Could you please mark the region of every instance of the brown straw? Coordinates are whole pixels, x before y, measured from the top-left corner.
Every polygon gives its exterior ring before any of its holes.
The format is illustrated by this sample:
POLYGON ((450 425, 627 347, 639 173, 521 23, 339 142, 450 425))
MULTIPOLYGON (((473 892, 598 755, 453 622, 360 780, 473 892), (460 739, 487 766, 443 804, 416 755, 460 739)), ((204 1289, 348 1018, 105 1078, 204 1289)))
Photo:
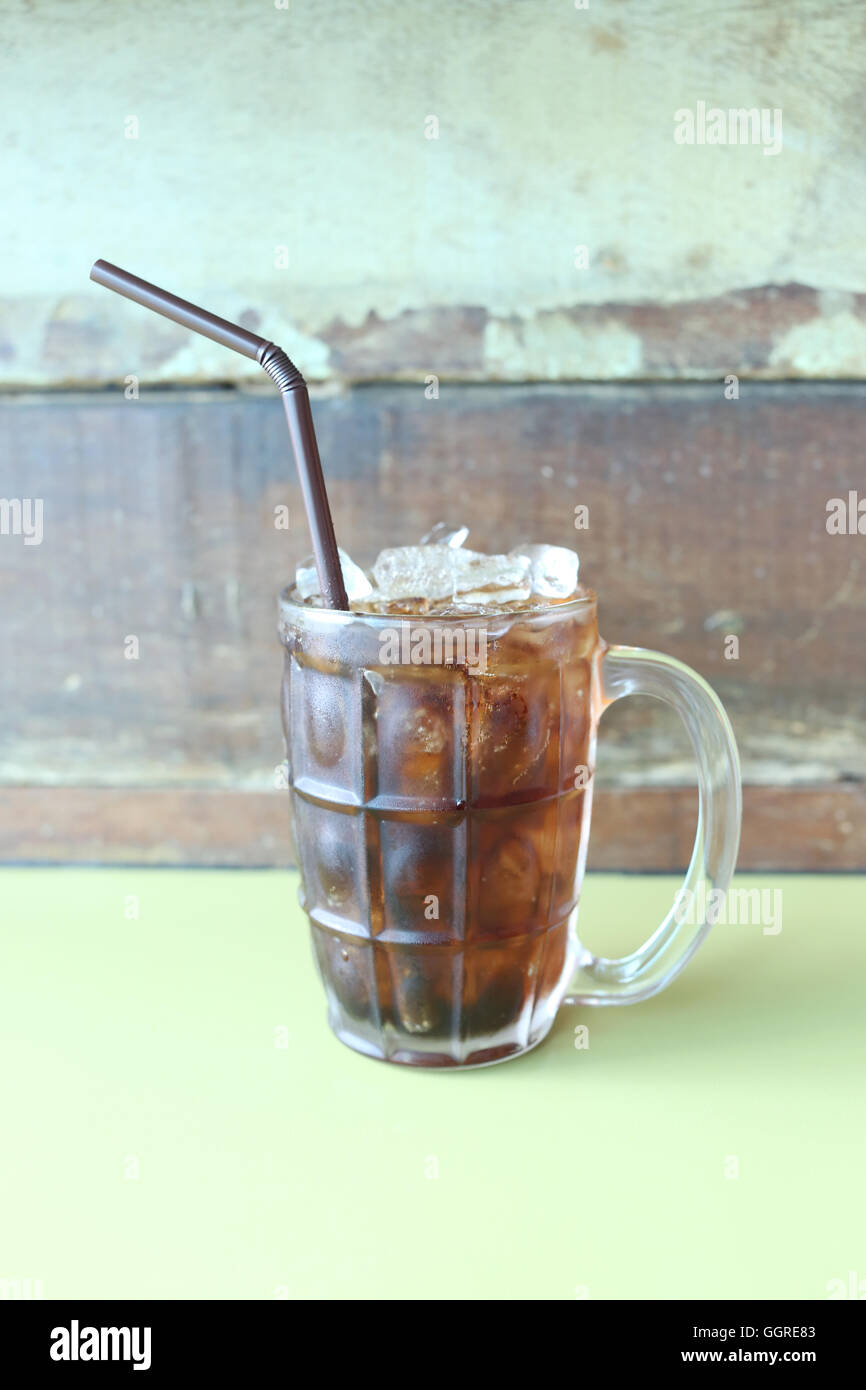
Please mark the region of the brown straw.
POLYGON ((92 280, 166 317, 258 362, 277 385, 282 396, 312 541, 314 556, 322 597, 328 607, 341 610, 349 608, 314 428, 308 390, 302 376, 281 347, 102 260, 97 260, 89 273, 92 280))

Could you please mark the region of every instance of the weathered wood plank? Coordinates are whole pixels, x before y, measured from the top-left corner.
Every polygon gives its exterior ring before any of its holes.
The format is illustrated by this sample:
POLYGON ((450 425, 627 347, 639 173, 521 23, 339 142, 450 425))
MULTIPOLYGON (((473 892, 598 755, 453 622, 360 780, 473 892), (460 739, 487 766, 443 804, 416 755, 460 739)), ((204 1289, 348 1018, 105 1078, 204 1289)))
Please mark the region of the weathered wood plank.
MULTIPOLYGON (((0 790, 0 862, 287 867, 294 862, 289 835, 287 793, 217 789, 83 788, 9 788, 0 790)), ((753 787, 745 789, 740 870, 818 871, 858 870, 866 866, 866 792, 861 785, 845 784, 836 787, 788 789, 753 787)), ((602 788, 595 797, 589 869, 640 870, 684 870, 690 854, 696 821, 696 794, 690 788, 602 788)))
MULTIPOLYGON (((720 380, 732 373, 745 380, 866 378, 866 293, 826 292, 799 283, 771 284, 669 302, 653 298, 595 303, 569 297, 554 308, 498 313, 482 304, 409 306, 390 315, 374 310, 348 320, 337 313, 318 326, 314 341, 300 331, 283 332, 287 347, 311 382, 339 384, 390 381, 424 383, 431 376, 458 383, 720 380)), ((0 384, 10 388, 32 384, 68 389, 121 385, 132 376, 143 387, 165 385, 262 384, 261 370, 246 359, 193 339, 191 333, 125 302, 107 301, 82 294, 42 303, 40 333, 3 338, 0 300, 0 384), (34 340, 40 343, 40 357, 32 357, 34 340)), ((238 319, 254 331, 280 336, 261 311, 248 309, 237 312, 238 319)), ((18 317, 9 306, 6 316, 13 325, 18 317)))
MULTIPOLYGON (((316 401, 315 410, 340 541, 364 563, 386 544, 415 537, 442 516, 466 519, 478 548, 497 549, 526 537, 579 546, 584 577, 600 592, 600 626, 608 639, 659 647, 692 664, 716 686, 731 711, 749 783, 827 788, 866 776, 864 536, 826 533, 826 500, 862 485, 866 389, 858 386, 752 385, 733 401, 712 387, 452 387, 430 401, 419 388, 370 387, 316 401), (589 507, 589 529, 574 531, 576 505, 589 507), (739 636, 739 659, 725 659, 726 636, 739 636)), ((0 536, 0 693, 6 713, 0 733, 0 786, 267 790, 282 754, 276 695, 280 674, 273 596, 308 548, 278 400, 233 392, 164 393, 127 402, 114 394, 7 398, 0 407, 4 496, 44 499, 44 539, 30 547, 17 535, 0 536), (292 530, 274 529, 274 507, 289 505, 292 530), (138 660, 123 655, 128 636, 140 639, 138 660)), ((599 782, 615 785, 687 785, 692 769, 683 734, 663 708, 638 700, 609 711, 603 725, 599 782)))

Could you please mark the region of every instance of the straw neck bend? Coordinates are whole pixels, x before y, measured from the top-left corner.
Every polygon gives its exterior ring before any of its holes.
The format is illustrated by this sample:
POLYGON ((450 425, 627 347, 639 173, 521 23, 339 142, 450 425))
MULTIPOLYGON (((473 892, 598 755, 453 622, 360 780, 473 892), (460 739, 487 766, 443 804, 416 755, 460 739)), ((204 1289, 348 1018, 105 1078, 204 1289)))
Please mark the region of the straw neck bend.
POLYGON ((271 378, 281 392, 305 388, 306 384, 301 373, 282 348, 271 342, 265 342, 257 355, 257 362, 271 378))

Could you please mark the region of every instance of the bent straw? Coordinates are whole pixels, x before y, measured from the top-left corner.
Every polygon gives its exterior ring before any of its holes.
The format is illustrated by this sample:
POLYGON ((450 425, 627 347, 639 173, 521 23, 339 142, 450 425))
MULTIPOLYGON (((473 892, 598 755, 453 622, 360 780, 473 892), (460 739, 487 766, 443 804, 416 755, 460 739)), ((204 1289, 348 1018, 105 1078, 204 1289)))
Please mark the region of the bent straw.
POLYGON ((316 569, 324 602, 329 608, 345 610, 349 607, 315 433, 307 386, 300 372, 281 348, 239 326, 212 314, 103 260, 97 260, 89 273, 92 280, 174 321, 258 362, 279 388, 284 406, 311 536, 316 569))

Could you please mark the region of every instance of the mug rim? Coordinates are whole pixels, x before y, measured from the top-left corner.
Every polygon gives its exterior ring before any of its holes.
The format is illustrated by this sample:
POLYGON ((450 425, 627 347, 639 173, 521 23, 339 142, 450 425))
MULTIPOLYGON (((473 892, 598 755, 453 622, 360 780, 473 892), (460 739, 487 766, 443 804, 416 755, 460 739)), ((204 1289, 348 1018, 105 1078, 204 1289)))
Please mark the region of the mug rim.
POLYGON ((439 626, 491 620, 527 621, 545 619, 552 616, 565 618, 597 606, 597 595, 593 589, 586 588, 572 599, 541 608, 523 607, 501 611, 494 614, 471 610, 460 614, 367 613, 310 606, 296 597, 296 584, 290 584, 279 591, 278 600, 280 611, 287 610, 295 614, 301 613, 318 621, 337 624, 348 621, 390 626, 403 621, 421 625, 428 624, 439 626))

